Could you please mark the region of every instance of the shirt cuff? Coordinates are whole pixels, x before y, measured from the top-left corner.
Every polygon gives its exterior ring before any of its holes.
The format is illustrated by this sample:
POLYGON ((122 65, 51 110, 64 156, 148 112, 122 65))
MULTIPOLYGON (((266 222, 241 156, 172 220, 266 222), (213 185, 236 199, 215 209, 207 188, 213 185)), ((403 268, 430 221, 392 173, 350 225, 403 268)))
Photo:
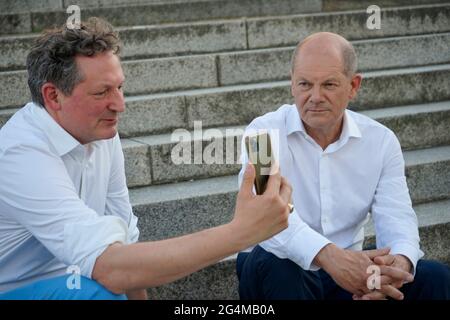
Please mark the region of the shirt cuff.
POLYGON ((315 271, 320 269, 319 267, 313 264, 313 260, 322 248, 332 242, 308 226, 305 226, 298 231, 286 244, 288 258, 296 263, 300 266, 305 270, 315 271))
POLYGON ((391 248, 390 254, 395 255, 399 254, 403 255, 409 259, 412 265, 412 269, 411 273, 415 276, 417 263, 419 259, 423 257, 424 253, 419 249, 415 246, 414 246, 409 243, 402 242, 400 243, 395 243, 391 248))

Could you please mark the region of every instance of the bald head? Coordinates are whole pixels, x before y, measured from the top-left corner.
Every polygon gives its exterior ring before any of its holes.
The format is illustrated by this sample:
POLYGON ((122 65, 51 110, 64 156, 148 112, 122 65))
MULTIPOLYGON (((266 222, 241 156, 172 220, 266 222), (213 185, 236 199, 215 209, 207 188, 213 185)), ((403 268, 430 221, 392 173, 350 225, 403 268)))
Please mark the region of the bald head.
POLYGON ((302 53, 306 52, 315 56, 320 55, 324 55, 333 59, 337 59, 341 62, 344 74, 349 77, 353 76, 357 70, 357 59, 355 51, 351 43, 340 35, 328 32, 318 32, 307 37, 298 44, 293 54, 291 64, 292 72, 293 72, 298 58, 301 57, 302 53))

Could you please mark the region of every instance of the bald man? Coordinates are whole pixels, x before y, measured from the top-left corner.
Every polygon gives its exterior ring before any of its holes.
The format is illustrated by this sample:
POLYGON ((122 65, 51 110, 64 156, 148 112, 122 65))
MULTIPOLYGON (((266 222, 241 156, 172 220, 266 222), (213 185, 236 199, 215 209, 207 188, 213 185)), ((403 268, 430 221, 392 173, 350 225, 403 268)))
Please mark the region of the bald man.
MULTIPOLYGON (((295 210, 289 219, 289 226, 286 230, 253 248, 250 253, 239 253, 237 261, 237 271, 240 282, 239 290, 241 299, 450 299, 450 268, 437 262, 421 260, 423 253, 420 249, 417 219, 412 207, 404 173, 404 161, 399 142, 394 133, 376 121, 347 109, 348 104, 356 96, 363 78, 357 72, 357 58, 353 46, 344 38, 336 34, 323 32, 311 35, 298 44, 293 55, 291 75, 291 91, 296 105, 283 105, 278 109, 254 120, 247 128, 246 134, 261 129, 277 132, 277 139, 272 139, 273 149, 278 151, 281 174, 289 179, 292 185, 295 210), (377 250, 362 251, 364 228, 370 212, 374 220, 376 232, 377 250)), ((246 151, 242 150, 243 169, 248 161, 246 151)), ((244 168, 239 175, 243 178, 244 168)))

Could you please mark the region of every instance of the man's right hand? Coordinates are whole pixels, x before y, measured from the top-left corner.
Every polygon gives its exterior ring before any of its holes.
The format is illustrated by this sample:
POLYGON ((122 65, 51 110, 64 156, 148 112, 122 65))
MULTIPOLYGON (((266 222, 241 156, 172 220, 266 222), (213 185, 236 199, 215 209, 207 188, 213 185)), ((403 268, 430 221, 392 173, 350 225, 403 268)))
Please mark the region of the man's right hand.
POLYGON ((270 175, 266 189, 263 195, 256 195, 252 192, 254 184, 255 174, 254 165, 248 164, 246 168, 240 190, 238 194, 235 213, 232 223, 235 229, 242 237, 243 242, 247 247, 258 243, 269 238, 288 227, 289 208, 288 203, 291 198, 292 188, 286 180, 280 176, 279 170, 275 170, 277 173, 270 175))
POLYGON ((342 249, 333 244, 329 244, 322 249, 317 255, 314 261, 319 266, 323 268, 333 279, 339 286, 355 295, 360 296, 370 292, 370 290, 367 285, 367 279, 370 275, 367 271, 369 266, 374 264, 373 259, 378 256, 383 256, 388 254, 391 249, 387 248, 374 250, 356 251, 342 249))

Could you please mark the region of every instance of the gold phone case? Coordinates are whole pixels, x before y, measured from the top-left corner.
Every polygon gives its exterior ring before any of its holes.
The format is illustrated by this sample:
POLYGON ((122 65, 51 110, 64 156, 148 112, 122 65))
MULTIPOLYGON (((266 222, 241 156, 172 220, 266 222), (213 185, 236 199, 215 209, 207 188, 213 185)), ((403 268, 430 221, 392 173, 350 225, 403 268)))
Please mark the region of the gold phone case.
POLYGON ((269 177, 272 164, 273 160, 272 153, 272 149, 270 137, 269 133, 262 133, 260 134, 250 135, 245 138, 245 143, 247 151, 249 161, 254 165, 256 173, 255 184, 256 193, 259 195, 263 194, 266 188, 269 177))

